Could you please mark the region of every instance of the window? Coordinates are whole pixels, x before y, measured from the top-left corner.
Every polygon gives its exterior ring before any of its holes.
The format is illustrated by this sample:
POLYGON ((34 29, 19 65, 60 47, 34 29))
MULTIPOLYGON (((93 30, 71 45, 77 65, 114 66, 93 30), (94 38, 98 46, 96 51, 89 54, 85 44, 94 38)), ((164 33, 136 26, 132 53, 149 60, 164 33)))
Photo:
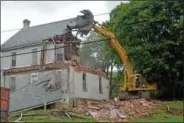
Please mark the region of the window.
POLYGON ((16 52, 13 52, 12 55, 12 62, 11 66, 14 67, 16 66, 16 52))
POLYGON ((61 47, 61 45, 55 45, 55 61, 59 61, 63 60, 63 51, 61 47))
POLYGON ((37 65, 37 49, 32 49, 32 65, 37 65))
POLYGON ((84 72, 82 77, 83 81, 83 91, 87 91, 86 78, 86 74, 84 72))
POLYGON ((99 77, 99 93, 102 94, 103 93, 102 90, 102 79, 103 78, 99 77))
POLYGON ((16 78, 14 77, 10 77, 10 90, 11 92, 15 92, 16 86, 16 78))
POLYGON ((31 83, 37 82, 38 80, 38 73, 32 73, 31 76, 31 83))

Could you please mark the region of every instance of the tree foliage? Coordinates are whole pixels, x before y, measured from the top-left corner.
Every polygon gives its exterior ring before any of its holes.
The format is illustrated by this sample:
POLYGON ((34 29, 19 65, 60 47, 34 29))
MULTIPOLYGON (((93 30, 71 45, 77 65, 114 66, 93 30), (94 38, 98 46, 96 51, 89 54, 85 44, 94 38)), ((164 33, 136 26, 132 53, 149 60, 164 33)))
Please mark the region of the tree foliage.
MULTIPOLYGON (((109 28, 113 32, 114 32, 120 42, 125 48, 130 58, 134 68, 137 72, 141 73, 145 77, 148 82, 157 82, 158 84, 160 97, 164 96, 167 97, 182 97, 183 93, 182 91, 184 86, 183 79, 183 58, 182 60, 184 54, 183 50, 184 42, 183 35, 184 37, 184 23, 183 25, 184 17, 184 1, 165 1, 161 0, 153 1, 137 1, 133 0, 127 4, 122 3, 115 8, 110 14, 110 21, 106 22, 105 26, 109 28)), ((120 61, 119 57, 113 49, 106 53, 115 59, 115 63, 121 67, 123 65, 120 61)))
POLYGON ((89 37, 83 42, 87 44, 82 45, 82 46, 79 51, 79 52, 81 59, 81 64, 94 67, 95 68, 103 68, 104 65, 102 64, 103 60, 103 57, 99 57, 102 55, 101 47, 100 43, 102 42, 97 42, 95 41, 100 40, 100 36, 96 33, 95 32, 91 32, 89 37), (90 43, 87 43, 88 42, 90 43))

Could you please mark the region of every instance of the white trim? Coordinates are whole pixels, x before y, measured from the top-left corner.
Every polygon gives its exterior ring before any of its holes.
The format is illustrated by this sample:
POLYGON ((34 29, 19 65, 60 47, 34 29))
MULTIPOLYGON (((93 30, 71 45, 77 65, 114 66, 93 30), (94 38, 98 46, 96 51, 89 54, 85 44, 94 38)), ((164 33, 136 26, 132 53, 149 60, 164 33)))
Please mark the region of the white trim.
POLYGON ((11 75, 8 77, 17 77, 17 75, 11 75))

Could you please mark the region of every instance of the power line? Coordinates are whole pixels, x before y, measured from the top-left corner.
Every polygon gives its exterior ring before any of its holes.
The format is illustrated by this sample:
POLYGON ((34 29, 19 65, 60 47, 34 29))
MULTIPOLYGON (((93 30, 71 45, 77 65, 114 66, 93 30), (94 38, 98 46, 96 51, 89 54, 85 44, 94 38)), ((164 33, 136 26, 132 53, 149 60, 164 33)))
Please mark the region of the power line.
POLYGON ((95 15, 93 16, 99 16, 103 15, 110 14, 110 12, 105 12, 107 13, 103 13, 95 15))
MULTIPOLYGON (((138 10, 136 9, 141 10, 147 7, 151 7, 160 5, 166 2, 174 2, 172 1, 167 1, 163 2, 160 2, 156 3, 153 5, 147 5, 139 7, 132 9, 133 10, 138 10)), ((1 31, 1 33, 8 32, 16 30, 20 30, 22 28, 16 28, 18 29, 13 29, 1 31)), ((108 14, 110 14, 110 12, 104 12, 106 13, 102 13, 94 15, 95 16, 100 16, 108 14)))
MULTIPOLYGON (((149 23, 156 22, 164 20, 165 19, 159 19, 161 20, 148 21, 144 21, 130 24, 123 25, 123 27, 126 27, 138 25, 144 23, 149 23)), ((80 45, 91 43, 99 42, 104 41, 104 39, 102 40, 97 40, 85 42, 86 43, 81 43, 80 45)), ((22 55, 31 53, 45 51, 43 50, 40 50, 36 51, 28 52, 17 54, 15 55, 22 55)), ((47 49, 46 50, 46 51, 50 50, 61 49, 59 48, 69 47, 67 46, 62 46, 62 47, 47 49)), ((9 55, 5 56, 2 57, 0 58, 9 57, 13 55, 9 55)), ((105 41, 107 40, 111 40, 109 39, 105 39, 105 41)), ((90 29, 89 31, 91 31, 90 29)))
POLYGON ((17 29, 19 28, 15 29, 13 29, 1 31, 1 33, 8 32, 12 31, 21 30, 21 28, 17 29))
MULTIPOLYGON (((138 25, 144 23, 158 22, 166 19, 161 19, 159 20, 145 21, 137 22, 124 25, 121 26, 125 27, 138 25)), ((44 51, 42 50, 38 50, 40 51, 29 52, 18 54, 15 55, 20 55, 32 53, 37 52, 44 51)), ((97 42, 100 42, 102 40, 95 40, 97 41, 92 41, 88 42, 90 41, 81 44, 79 45, 85 44, 97 42)), ((62 48, 67 47, 69 46, 63 46, 63 47, 48 49, 45 50, 52 50, 62 48)), ((105 14, 110 14, 108 13, 103 13, 95 15, 96 16, 104 15, 105 14)), ((0 57, 2 58, 11 56, 13 55, 9 55, 7 56, 0 57)), ((161 3, 163 3, 162 1, 161 3)), ((89 31, 91 31, 90 29, 89 31)), ((106 40, 108 40, 107 38, 106 40)))
MULTIPOLYGON (((1 33, 9 32, 12 31, 21 30, 21 28, 16 28, 18 29, 13 29, 1 31, 1 33)), ((109 14, 111 12, 104 12, 106 13, 102 13, 94 15, 94 18, 96 16, 100 16, 109 14)), ((36 25, 35 24, 35 26, 36 26, 36 25)))
MULTIPOLYGON (((67 47, 69 47, 65 45, 65 46, 54 48, 47 49, 43 50, 39 50, 30 52, 27 52, 16 54, 16 56, 19 55, 23 55, 37 52, 46 51, 52 50, 59 49, 67 47)), ((111 40, 109 39, 101 39, 99 40, 90 41, 83 43, 80 44, 80 45, 92 43, 104 41, 111 40)), ((8 55, 6 56, 2 56, 1 58, 9 57, 13 55, 8 55)))

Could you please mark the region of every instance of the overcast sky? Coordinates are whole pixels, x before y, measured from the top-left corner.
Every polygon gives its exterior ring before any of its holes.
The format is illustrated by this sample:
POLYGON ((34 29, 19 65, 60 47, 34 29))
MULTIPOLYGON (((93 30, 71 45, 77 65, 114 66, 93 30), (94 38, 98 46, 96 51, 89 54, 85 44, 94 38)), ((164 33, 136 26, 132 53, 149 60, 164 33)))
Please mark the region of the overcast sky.
MULTIPOLYGON (((90 9, 93 13, 95 15, 109 12, 117 5, 121 3, 121 1, 1 1, 1 44, 5 42, 7 40, 13 35, 19 31, 20 30, 16 30, 7 32, 2 32, 4 31, 14 29, 21 29, 23 26, 22 20, 27 19, 31 21, 31 22, 30 26, 43 24, 46 23, 57 21, 68 18, 75 17, 79 14, 80 10, 85 9, 90 9)), ((106 15, 102 15, 98 16, 95 17, 95 20, 101 22, 109 19, 109 15, 107 13, 106 15)))

